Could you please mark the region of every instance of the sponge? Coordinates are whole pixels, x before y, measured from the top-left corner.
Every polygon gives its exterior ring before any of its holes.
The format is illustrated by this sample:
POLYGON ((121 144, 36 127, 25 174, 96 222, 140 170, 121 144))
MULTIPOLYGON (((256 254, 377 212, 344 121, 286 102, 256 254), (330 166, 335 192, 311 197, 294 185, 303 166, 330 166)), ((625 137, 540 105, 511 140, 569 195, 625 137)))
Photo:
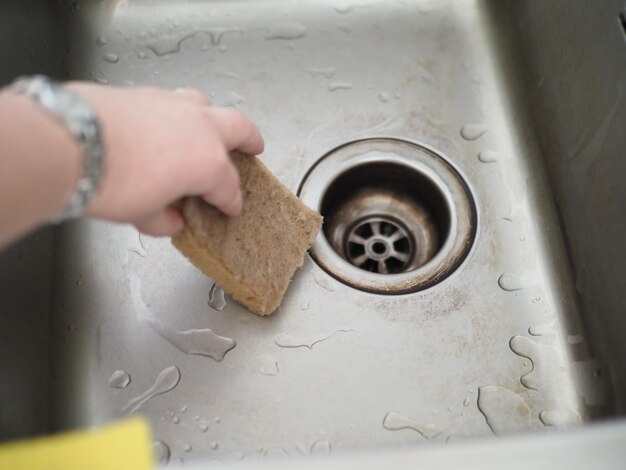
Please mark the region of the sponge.
POLYGON ((16 470, 56 470, 79 469, 102 470, 153 470, 153 455, 150 443, 151 437, 149 423, 142 418, 138 417, 108 425, 103 428, 78 431, 0 445, 0 468, 16 470))
POLYGON ((182 233, 172 239, 174 246, 186 256, 193 264, 210 277, 236 300, 258 315, 265 316, 277 309, 297 268, 302 265, 306 252, 313 242, 322 224, 322 216, 306 206, 266 168, 258 158, 233 152, 230 157, 239 171, 243 201, 243 208, 240 216, 233 218, 227 216, 197 197, 185 198, 180 208, 187 225, 182 233))

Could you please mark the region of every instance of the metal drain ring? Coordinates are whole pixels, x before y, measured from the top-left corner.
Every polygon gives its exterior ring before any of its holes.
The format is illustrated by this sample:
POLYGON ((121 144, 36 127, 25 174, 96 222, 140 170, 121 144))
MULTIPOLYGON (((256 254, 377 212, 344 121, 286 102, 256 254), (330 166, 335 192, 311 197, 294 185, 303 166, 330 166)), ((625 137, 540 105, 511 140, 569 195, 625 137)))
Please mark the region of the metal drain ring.
MULTIPOLYGON (((395 138, 376 137, 346 143, 330 151, 314 164, 305 177, 297 193, 305 204, 321 213, 325 217, 324 225, 311 249, 311 256, 318 265, 338 280, 356 289, 379 294, 405 294, 428 288, 443 280, 462 264, 471 250, 477 229, 477 210, 470 190, 456 168, 437 152, 421 144, 395 138), (359 258, 359 252, 348 253, 351 245, 347 240, 361 222, 375 217, 383 217, 398 221, 408 232, 412 256, 407 265, 392 270, 386 261, 387 274, 381 264, 359 258)), ((369 247, 368 260, 390 259, 386 237, 373 238, 360 236, 367 242, 352 238, 364 248, 369 247)))
POLYGON ((378 216, 380 217, 368 217, 354 225, 349 231, 344 245, 347 259, 354 265, 365 270, 382 274, 391 274, 401 272, 409 265, 413 256, 413 251, 415 244, 408 232, 401 224, 388 217, 378 216))

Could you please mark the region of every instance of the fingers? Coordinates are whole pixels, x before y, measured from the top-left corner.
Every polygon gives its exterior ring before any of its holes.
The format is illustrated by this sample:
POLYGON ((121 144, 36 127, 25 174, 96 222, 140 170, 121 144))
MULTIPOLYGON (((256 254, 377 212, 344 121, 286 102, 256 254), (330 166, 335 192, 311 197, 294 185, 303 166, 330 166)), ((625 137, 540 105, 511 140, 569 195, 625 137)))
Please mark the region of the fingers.
MULTIPOLYGON (((257 126, 242 113, 237 110, 229 108, 209 108, 208 113, 219 134, 223 140, 227 150, 239 150, 245 153, 256 155, 262 153, 264 148, 264 143, 257 126)), ((204 106, 211 106, 211 99, 205 94, 198 90, 193 88, 179 88, 175 90, 176 96, 204 106)))
POLYGON ((264 143, 258 128, 254 123, 247 118, 244 114, 237 110, 229 108, 209 108, 208 112, 219 134, 223 140, 224 144, 228 150, 238 150, 252 155, 256 155, 262 153, 264 148, 264 143))
POLYGON ((157 237, 174 236, 180 233, 184 227, 184 222, 180 213, 173 208, 169 207, 145 219, 140 222, 136 223, 137 228, 143 233, 149 235, 157 237))
POLYGON ((175 90, 175 96, 197 103, 204 106, 210 106, 211 102, 210 97, 198 90, 193 88, 184 88, 179 88, 175 90))
POLYGON ((207 191, 202 194, 203 199, 227 215, 233 217, 237 216, 241 213, 242 205, 242 200, 239 176, 237 171, 228 157, 225 156, 224 163, 219 164, 218 172, 215 179, 216 184, 207 191))

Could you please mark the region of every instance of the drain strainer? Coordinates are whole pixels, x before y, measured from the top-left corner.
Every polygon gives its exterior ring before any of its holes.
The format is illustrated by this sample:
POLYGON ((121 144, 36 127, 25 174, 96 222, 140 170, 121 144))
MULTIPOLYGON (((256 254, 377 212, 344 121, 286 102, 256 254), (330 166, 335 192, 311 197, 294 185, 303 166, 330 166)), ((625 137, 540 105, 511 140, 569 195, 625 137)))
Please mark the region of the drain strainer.
POLYGON ((320 159, 308 173, 299 190, 299 195, 306 204, 320 212, 325 218, 324 226, 311 251, 313 257, 320 266, 340 281, 359 289, 374 292, 393 294, 406 293, 426 288, 442 280, 457 268, 469 252, 476 229, 476 209, 467 186, 457 171, 442 157, 430 149, 414 143, 397 139, 375 138, 351 142, 333 150, 320 159))
POLYGON ((413 257, 413 249, 414 243, 411 239, 408 230, 399 222, 384 216, 372 216, 361 220, 350 229, 344 245, 346 257, 350 263, 365 270, 385 274, 395 273, 404 271, 413 257))

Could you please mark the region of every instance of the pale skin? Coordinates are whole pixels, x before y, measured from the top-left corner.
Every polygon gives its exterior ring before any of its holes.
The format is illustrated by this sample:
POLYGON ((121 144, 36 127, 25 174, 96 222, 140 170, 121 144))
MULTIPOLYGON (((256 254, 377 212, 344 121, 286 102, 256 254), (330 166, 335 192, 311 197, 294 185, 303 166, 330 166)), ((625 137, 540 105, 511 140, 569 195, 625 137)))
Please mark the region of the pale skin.
MULTIPOLYGON (((78 82, 65 85, 93 106, 101 123, 106 154, 104 175, 97 194, 84 210, 87 216, 116 222, 133 224, 143 233, 155 236, 174 236, 184 229, 184 221, 174 206, 179 199, 188 195, 197 195, 229 216, 239 216, 242 205, 238 174, 229 157, 229 151, 238 150, 253 156, 263 152, 264 143, 257 126, 238 110, 212 107, 208 97, 194 89, 171 91, 154 88, 125 89, 78 82)), ((74 190, 81 168, 81 148, 62 124, 29 98, 0 91, 0 249, 46 222, 63 208, 74 190)))

